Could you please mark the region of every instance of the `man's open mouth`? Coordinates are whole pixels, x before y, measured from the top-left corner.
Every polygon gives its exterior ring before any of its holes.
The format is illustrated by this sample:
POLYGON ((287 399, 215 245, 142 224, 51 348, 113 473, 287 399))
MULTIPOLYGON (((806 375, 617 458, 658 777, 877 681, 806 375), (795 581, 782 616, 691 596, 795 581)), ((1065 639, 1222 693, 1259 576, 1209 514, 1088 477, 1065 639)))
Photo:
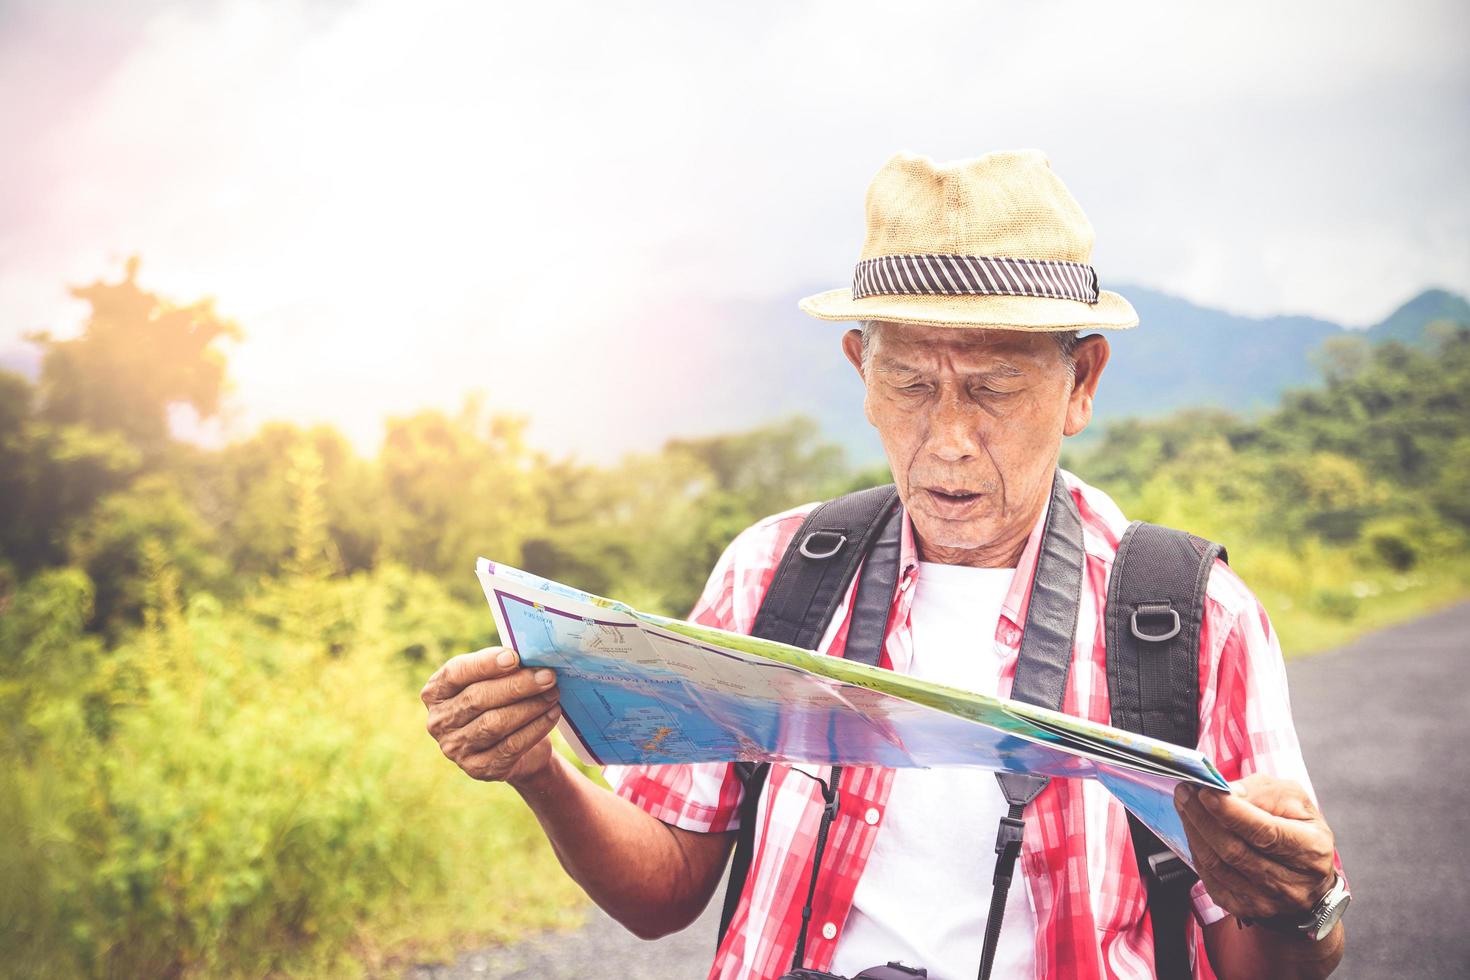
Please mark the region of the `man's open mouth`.
POLYGON ((961 507, 980 498, 982 494, 978 492, 955 488, 930 487, 925 490, 937 504, 947 508, 961 507))

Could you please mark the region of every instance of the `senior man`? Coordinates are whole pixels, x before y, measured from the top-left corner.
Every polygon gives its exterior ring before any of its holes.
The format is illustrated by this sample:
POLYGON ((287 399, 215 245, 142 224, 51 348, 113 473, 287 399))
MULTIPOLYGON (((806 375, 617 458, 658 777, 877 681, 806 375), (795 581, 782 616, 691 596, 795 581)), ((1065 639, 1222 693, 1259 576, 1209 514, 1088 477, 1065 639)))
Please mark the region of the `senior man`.
MULTIPOLYGON (((1127 521, 1107 496, 1058 468, 1061 439, 1085 429, 1110 351, 1106 339, 1078 331, 1132 328, 1138 319, 1125 298, 1096 288, 1091 225, 1041 153, 1017 151, 939 166, 926 157, 898 154, 876 176, 867 195, 867 236, 852 287, 808 297, 800 306, 817 318, 861 322, 840 343, 866 386, 865 414, 880 435, 901 501, 900 571, 883 635, 881 667, 989 693, 1011 693, 1048 511, 1058 498, 1080 518, 1082 578, 1062 709, 1105 723, 1109 720, 1105 618, 1109 576, 1127 521)), ((981 770, 842 768, 825 855, 811 871, 825 799, 823 783, 795 767, 774 766, 752 815, 758 827, 750 867, 714 959, 710 978, 774 978, 797 966, 847 976, 895 960, 942 979, 974 976, 984 948, 997 977, 1154 977, 1155 921, 1122 806, 1092 781, 1053 780, 1024 807, 1020 887, 992 894, 993 830, 1008 804, 993 774, 981 770)), ((1228 978, 1325 977, 1342 958, 1345 897, 1330 830, 1316 806, 1290 715, 1280 649, 1264 609, 1229 567, 1218 561, 1207 569, 1198 639, 1198 746, 1234 784, 1235 793, 1182 789, 1175 798, 1201 878, 1180 902, 1189 906, 1187 973, 1228 978)), ((520 668, 513 650, 495 648, 451 659, 427 683, 428 727, 446 755, 477 779, 508 781, 535 812, 564 868, 600 906, 642 938, 684 929, 705 909, 720 880, 739 827, 746 787, 733 764, 608 767, 609 792, 580 775, 546 740, 559 714, 553 672, 520 668)), ((692 619, 748 634, 783 554, 814 504, 761 520, 734 539, 713 571, 692 619)), ((854 583, 821 640, 820 652, 842 657, 854 603, 854 583)))

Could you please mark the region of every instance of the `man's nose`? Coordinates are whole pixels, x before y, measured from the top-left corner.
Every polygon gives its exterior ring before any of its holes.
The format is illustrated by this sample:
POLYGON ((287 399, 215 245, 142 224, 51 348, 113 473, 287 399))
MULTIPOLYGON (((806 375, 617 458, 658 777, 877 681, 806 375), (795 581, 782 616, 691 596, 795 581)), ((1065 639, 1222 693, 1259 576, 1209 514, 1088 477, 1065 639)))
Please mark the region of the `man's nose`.
POLYGON ((947 388, 941 390, 931 413, 926 450, 934 456, 946 462, 962 462, 982 452, 979 411, 977 406, 970 404, 951 389, 947 388))

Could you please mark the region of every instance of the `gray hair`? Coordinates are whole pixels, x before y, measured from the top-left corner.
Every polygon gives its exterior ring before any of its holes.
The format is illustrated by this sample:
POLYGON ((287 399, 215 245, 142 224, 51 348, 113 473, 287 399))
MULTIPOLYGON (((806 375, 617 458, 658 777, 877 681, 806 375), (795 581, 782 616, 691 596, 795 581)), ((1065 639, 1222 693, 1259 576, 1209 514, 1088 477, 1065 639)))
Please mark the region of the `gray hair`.
MULTIPOLYGON (((1048 332, 1058 345, 1060 356, 1070 376, 1075 379, 1075 351, 1080 341, 1079 332, 1075 330, 1069 331, 1052 331, 1048 332)), ((879 322, 875 320, 863 320, 861 324, 861 362, 865 374, 869 366, 874 340, 879 322)))

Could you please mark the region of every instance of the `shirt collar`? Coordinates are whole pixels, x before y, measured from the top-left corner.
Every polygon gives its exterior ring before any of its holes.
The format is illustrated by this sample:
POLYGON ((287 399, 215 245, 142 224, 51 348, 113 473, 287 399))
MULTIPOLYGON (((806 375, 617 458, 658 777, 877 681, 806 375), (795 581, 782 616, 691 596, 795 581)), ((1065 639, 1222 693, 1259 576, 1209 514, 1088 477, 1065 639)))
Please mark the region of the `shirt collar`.
MULTIPOLYGON (((1001 616, 1017 629, 1022 629, 1029 602, 1030 591, 1051 501, 1049 497, 1030 534, 1016 567, 1016 572, 1001 608, 1001 616)), ((903 515, 900 554, 900 581, 909 583, 917 572, 919 556, 912 522, 905 507, 903 515)))

